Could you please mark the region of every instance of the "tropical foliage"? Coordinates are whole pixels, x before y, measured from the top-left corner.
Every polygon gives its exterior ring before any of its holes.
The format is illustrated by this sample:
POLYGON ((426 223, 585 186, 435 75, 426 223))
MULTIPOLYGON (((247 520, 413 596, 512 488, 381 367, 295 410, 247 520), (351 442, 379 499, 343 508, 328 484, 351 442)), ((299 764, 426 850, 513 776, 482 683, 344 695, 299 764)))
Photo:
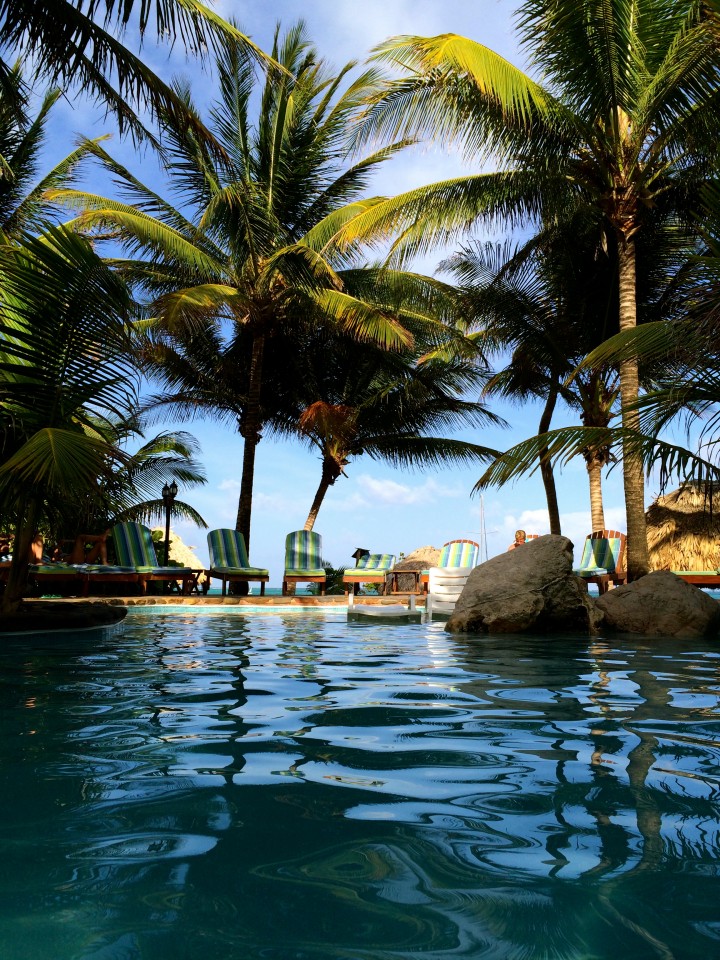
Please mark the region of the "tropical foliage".
MULTIPOLYGON (((113 203, 87 194, 56 190, 54 197, 83 208, 75 227, 111 229, 134 256, 116 264, 147 295, 154 320, 146 356, 157 372, 163 349, 175 352, 163 375, 175 410, 201 399, 187 391, 193 384, 201 391, 204 410, 212 407, 220 385, 229 385, 234 396, 217 404, 221 416, 234 415, 245 444, 237 525, 249 545, 252 493, 256 451, 266 417, 262 401, 266 351, 278 351, 283 340, 300 344, 300 338, 319 326, 389 350, 409 349, 415 341, 411 328, 445 330, 440 321, 450 308, 441 284, 409 273, 368 268, 339 253, 329 240, 341 223, 368 204, 359 200, 375 167, 403 146, 397 143, 349 164, 346 159, 352 122, 375 87, 375 74, 367 71, 345 86, 351 63, 335 74, 327 70, 300 24, 277 38, 273 53, 286 72, 282 79, 271 78, 257 91, 253 61, 243 46, 229 46, 217 61, 220 95, 210 112, 212 130, 224 152, 220 160, 189 129, 178 129, 166 116, 163 136, 171 188, 182 200, 182 209, 159 197, 97 147, 93 150, 115 174, 134 204, 113 203), (247 373, 238 379, 239 366, 247 373)), ((176 88, 189 112, 195 113, 188 89, 176 88)))
POLYGON ((293 357, 283 357, 284 387, 275 376, 277 411, 267 425, 280 436, 297 436, 321 457, 321 478, 304 527, 312 530, 326 493, 345 472, 351 460, 364 455, 403 468, 438 466, 484 462, 497 456, 497 451, 460 439, 436 435, 439 431, 450 432, 463 428, 504 423, 481 403, 463 398, 479 388, 484 376, 484 365, 424 356, 417 351, 389 352, 320 330, 311 333, 293 357))
POLYGON ((136 379, 131 356, 128 328, 132 304, 126 287, 95 252, 87 240, 59 226, 38 237, 0 248, 0 278, 3 294, 0 304, 0 506, 3 516, 16 518, 16 537, 11 574, 4 598, 5 605, 15 603, 22 591, 26 574, 29 543, 50 503, 88 496, 96 487, 98 478, 110 475, 113 463, 125 460, 121 451, 108 440, 98 425, 119 410, 131 411, 136 402, 136 379))
MULTIPOLYGON (((104 436, 111 448, 122 450, 123 458, 110 463, 110 470, 98 477, 95 487, 82 498, 75 497, 68 502, 60 500, 47 505, 49 527, 57 535, 74 538, 78 532, 103 530, 116 523, 134 521, 147 525, 165 516, 165 506, 161 493, 163 486, 170 480, 178 481, 183 491, 206 482, 205 473, 197 458, 200 452, 198 441, 189 433, 164 431, 146 440, 145 436, 146 426, 138 415, 133 414, 121 419, 115 417, 96 423, 98 434, 104 436)), ((207 527, 201 515, 189 504, 176 498, 171 505, 171 516, 207 527)))
MULTIPOLYGON (((164 509, 157 491, 170 475, 188 487, 205 479, 190 435, 164 432, 148 440, 137 394, 139 371, 155 382, 144 412, 220 418, 244 438, 237 525, 249 543, 256 450, 263 432, 301 441, 321 458, 320 483, 305 525, 311 529, 328 490, 361 454, 402 466, 489 462, 478 488, 541 470, 553 532, 561 531, 553 466, 583 455, 590 480, 593 527, 604 527, 600 476, 609 462, 623 462, 630 577, 648 568, 644 518, 644 469, 691 479, 720 478, 716 452, 720 385, 718 322, 720 241, 717 132, 720 115, 719 0, 523 0, 517 21, 530 72, 523 72, 481 44, 455 35, 394 38, 378 48, 370 70, 332 69, 322 61, 301 23, 276 37, 270 58, 198 0, 0 0, 0 35, 5 51, 36 67, 26 79, 18 66, 0 65, 0 510, 17 521, 15 560, 5 597, 6 607, 21 596, 28 540, 43 523, 65 532, 102 527, 111 519, 150 519, 164 509), (110 156, 99 140, 86 140, 43 174, 41 165, 48 117, 62 92, 73 87, 105 103, 121 128, 160 147, 169 190, 153 190, 110 156), (470 174, 387 198, 365 195, 377 167, 419 137, 459 143, 473 167, 470 174), (164 84, 124 42, 154 34, 213 60, 218 93, 207 114, 200 114, 185 83, 164 84), (537 434, 503 452, 445 436, 462 424, 498 424, 486 403, 497 397, 543 404, 537 434), (73 188, 80 162, 90 155, 112 174, 117 190, 113 200, 73 188), (462 238, 462 246, 442 266, 459 286, 410 272, 411 260, 462 238), (485 246, 467 235, 485 226, 522 232, 522 242, 485 246), (662 439, 661 432, 681 421, 689 428, 685 447, 662 439), (550 429, 558 403, 583 425, 550 429), (52 86, 32 113, 28 91, 40 80, 52 86), (54 227, 60 205, 78 212, 72 226, 54 227), (107 239, 122 244, 121 257, 101 258, 107 239), (366 250, 374 243, 386 260, 370 264, 366 250), (384 80, 379 64, 391 64, 394 78, 384 80)), ((202 523, 192 506, 176 501, 175 512, 202 523)))
MULTIPOLYGON (((152 136, 138 117, 139 108, 149 110, 151 115, 170 114, 182 125, 194 125, 198 133, 203 131, 186 112, 175 91, 150 70, 143 58, 123 44, 122 39, 132 27, 143 41, 149 28, 153 27, 159 42, 179 41, 197 56, 209 49, 218 50, 227 40, 242 44, 247 53, 266 63, 267 59, 240 31, 197 0, 0 0, 0 36, 2 47, 35 62, 38 78, 55 86, 78 88, 103 102, 116 118, 121 132, 127 129, 140 138, 152 136)), ((6 100, 17 103, 20 92, 12 80, 12 71, 0 60, 0 90, 6 100)))
MULTIPOLYGON (((459 141, 475 165, 491 159, 498 165, 497 172, 479 173, 414 190, 365 211, 343 227, 340 240, 394 235, 396 255, 408 257, 479 221, 546 225, 582 215, 599 231, 616 262, 620 328, 636 326, 636 241, 647 224, 659 216, 679 224, 697 204, 698 191, 711 174, 717 151, 718 95, 718 21, 704 5, 686 0, 623 0, 610 4, 595 0, 527 0, 519 9, 520 38, 541 84, 480 44, 455 35, 395 38, 380 47, 377 56, 405 73, 391 82, 368 111, 364 137, 431 136, 459 141)), ((628 529, 628 568, 631 578, 648 570, 642 463, 632 447, 625 447, 623 461, 628 529)), ((623 422, 627 434, 637 429, 638 372, 636 359, 628 356, 619 366, 623 422)))

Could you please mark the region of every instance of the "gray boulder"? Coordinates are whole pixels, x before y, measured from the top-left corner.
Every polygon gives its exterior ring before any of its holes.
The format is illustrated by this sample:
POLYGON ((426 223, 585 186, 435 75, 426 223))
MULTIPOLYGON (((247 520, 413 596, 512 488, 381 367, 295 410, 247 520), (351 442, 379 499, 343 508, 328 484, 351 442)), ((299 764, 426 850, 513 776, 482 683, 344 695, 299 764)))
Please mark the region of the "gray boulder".
POLYGON ((586 584, 573 574, 573 544, 563 536, 549 535, 530 541, 516 549, 492 558, 472 571, 445 629, 457 633, 506 633, 595 632, 601 620, 587 591, 586 584))
POLYGON ((630 584, 618 587, 599 597, 596 601, 597 608, 603 613, 605 627, 618 632, 657 636, 685 638, 704 637, 717 634, 720 629, 720 603, 705 594, 698 588, 685 582, 668 571, 659 571, 647 575, 630 584))

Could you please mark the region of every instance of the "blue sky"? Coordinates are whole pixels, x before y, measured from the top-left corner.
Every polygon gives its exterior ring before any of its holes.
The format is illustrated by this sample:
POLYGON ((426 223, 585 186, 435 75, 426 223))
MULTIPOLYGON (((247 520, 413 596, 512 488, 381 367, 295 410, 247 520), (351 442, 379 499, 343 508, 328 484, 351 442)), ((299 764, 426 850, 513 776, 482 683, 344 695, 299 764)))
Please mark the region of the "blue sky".
MULTIPOLYGON (((447 540, 461 537, 480 538, 480 500, 469 495, 480 470, 451 468, 442 471, 402 472, 363 457, 353 462, 327 495, 314 528, 322 535, 324 558, 335 565, 352 565, 351 554, 358 545, 376 552, 406 553, 426 544, 440 546, 447 540)), ((396 34, 460 33, 488 45, 515 63, 522 63, 514 38, 512 17, 516 4, 505 0, 478 0, 474 3, 430 0, 318 0, 301 5, 291 0, 217 0, 216 10, 235 19, 262 48, 269 48, 277 20, 288 26, 302 15, 320 52, 337 67, 349 60, 364 60, 372 46, 396 34)), ((289 531, 302 528, 319 479, 320 461, 300 445, 263 440, 258 448, 252 530, 251 563, 269 568, 273 585, 281 580, 285 536, 289 531)), ((211 528, 235 525, 243 443, 238 435, 208 420, 178 425, 199 437, 208 485, 187 492, 186 498, 205 518, 211 528)), ((506 549, 517 526, 538 534, 549 532, 544 494, 539 476, 532 476, 506 488, 485 492, 484 509, 489 557, 506 549)), ((459 156, 445 144, 430 144, 399 155, 378 174, 372 193, 390 194, 453 175, 463 168, 459 156)), ((557 479, 564 533, 578 546, 590 529, 588 485, 583 461, 577 459, 562 470, 557 479)), ((93 105, 73 96, 58 107, 49 152, 57 158, 71 150, 73 133, 94 136, 113 131, 111 122, 93 105)), ((492 428, 465 437, 502 450, 535 432, 540 406, 493 406, 512 426, 507 430, 492 428)), ((190 78, 199 100, 212 86, 212 76, 177 49, 170 53, 149 43, 144 50, 145 60, 164 78, 180 73, 190 78)), ((606 527, 625 529, 621 474, 618 467, 604 480, 606 527)), ((160 186, 153 159, 114 137, 107 148, 140 176, 160 186)), ((172 528, 206 560, 205 532, 180 521, 172 528)), ((434 272, 436 261, 433 257, 417 265, 427 272, 434 272)), ((569 422, 560 412, 554 425, 569 422)))

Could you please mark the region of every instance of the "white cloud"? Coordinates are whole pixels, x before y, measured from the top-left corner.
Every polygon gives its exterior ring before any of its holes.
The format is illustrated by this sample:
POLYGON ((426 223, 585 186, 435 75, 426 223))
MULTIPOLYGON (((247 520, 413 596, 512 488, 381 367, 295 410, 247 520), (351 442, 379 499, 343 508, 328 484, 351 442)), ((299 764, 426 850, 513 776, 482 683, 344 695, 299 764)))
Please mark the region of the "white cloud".
POLYGON ((231 491, 234 493, 239 493, 241 485, 239 480, 232 478, 225 478, 217 485, 217 489, 221 491, 231 491))
POLYGON ((379 479, 364 473, 357 478, 357 484, 361 489, 361 496, 365 495, 373 504, 410 505, 433 502, 442 497, 443 499, 460 497, 465 495, 459 488, 439 483, 431 477, 419 486, 412 486, 387 479, 379 479))

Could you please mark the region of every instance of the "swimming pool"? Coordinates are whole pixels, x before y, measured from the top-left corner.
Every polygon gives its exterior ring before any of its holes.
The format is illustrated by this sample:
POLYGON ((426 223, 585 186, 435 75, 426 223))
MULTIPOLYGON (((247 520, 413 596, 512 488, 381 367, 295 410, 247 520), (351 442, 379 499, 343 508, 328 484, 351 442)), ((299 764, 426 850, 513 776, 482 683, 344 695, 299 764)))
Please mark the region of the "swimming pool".
POLYGON ((391 960, 458 958, 701 958, 720 956, 720 644, 682 641, 497 638, 471 639, 446 635, 441 625, 349 624, 339 611, 216 612, 163 608, 132 611, 122 627, 97 638, 67 635, 3 641, 0 658, 2 816, 0 894, 0 956, 5 960, 330 960, 391 960))

